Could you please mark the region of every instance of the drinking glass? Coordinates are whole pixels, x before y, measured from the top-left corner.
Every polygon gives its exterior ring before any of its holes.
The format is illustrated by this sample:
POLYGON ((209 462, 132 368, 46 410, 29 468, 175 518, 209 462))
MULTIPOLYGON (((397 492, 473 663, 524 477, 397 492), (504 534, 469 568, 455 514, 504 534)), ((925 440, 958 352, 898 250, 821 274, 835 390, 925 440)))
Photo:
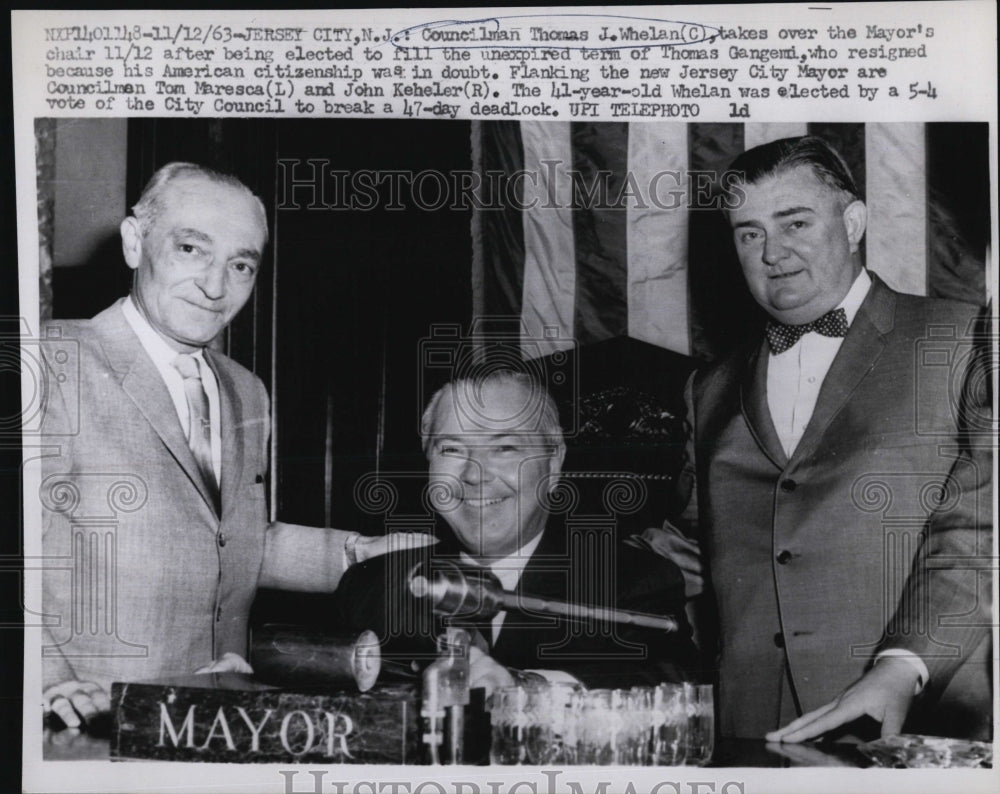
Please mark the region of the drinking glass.
POLYGON ((714 704, 713 689, 711 685, 688 684, 684 684, 688 721, 685 764, 702 766, 710 762, 714 749, 714 704))
POLYGON ((553 695, 551 686, 546 682, 539 682, 524 686, 523 719, 524 729, 522 763, 530 765, 542 765, 550 763, 555 749, 553 724, 554 718, 552 706, 553 695))
POLYGON ((654 688, 651 718, 652 737, 651 764, 659 766, 671 766, 683 764, 686 756, 689 726, 687 710, 686 684, 663 683, 654 688))
POLYGON ((540 681, 501 688, 493 694, 491 709, 491 759, 493 763, 507 765, 545 765, 555 763, 574 764, 576 760, 578 737, 578 701, 575 695, 579 688, 570 684, 540 681))
POLYGON ((551 739, 550 758, 539 763, 552 764, 573 765, 577 763, 577 749, 580 720, 579 713, 580 707, 579 686, 563 682, 550 684, 548 691, 548 704, 549 722, 552 732, 551 739))
POLYGON ((580 700, 577 755, 578 763, 582 765, 611 765, 615 763, 618 738, 620 731, 619 724, 622 714, 614 710, 612 689, 596 689, 580 693, 580 700))
POLYGON ((653 690, 648 687, 634 687, 629 690, 625 720, 625 728, 627 736, 627 750, 621 762, 627 765, 648 765, 652 764, 653 740, 653 690))
POLYGON ((491 727, 492 733, 490 757, 493 764, 514 765, 523 763, 526 753, 525 743, 526 721, 525 708, 528 694, 523 686, 512 686, 499 689, 493 693, 491 704, 491 727))

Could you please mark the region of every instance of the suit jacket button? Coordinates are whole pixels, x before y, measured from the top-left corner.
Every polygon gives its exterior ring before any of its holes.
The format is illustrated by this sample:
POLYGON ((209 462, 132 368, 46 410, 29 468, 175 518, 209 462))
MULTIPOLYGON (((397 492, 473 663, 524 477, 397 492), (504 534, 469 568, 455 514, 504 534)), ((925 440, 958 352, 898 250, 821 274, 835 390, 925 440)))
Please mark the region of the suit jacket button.
POLYGON ((787 493, 791 493, 797 488, 797 484, 794 480, 790 479, 786 479, 781 482, 780 486, 781 490, 787 493))
POLYGON ((263 483, 264 480, 262 475, 259 474, 255 476, 255 484, 259 484, 263 483))
POLYGON ((223 548, 226 544, 227 540, 224 534, 220 532, 218 535, 218 545, 223 548))
POLYGON ((782 550, 777 556, 777 562, 781 565, 785 565, 791 560, 793 556, 791 552, 787 550, 782 550))
POLYGON ((783 634, 782 632, 779 632, 774 635, 773 640, 774 643, 777 648, 784 648, 785 644, 783 634))

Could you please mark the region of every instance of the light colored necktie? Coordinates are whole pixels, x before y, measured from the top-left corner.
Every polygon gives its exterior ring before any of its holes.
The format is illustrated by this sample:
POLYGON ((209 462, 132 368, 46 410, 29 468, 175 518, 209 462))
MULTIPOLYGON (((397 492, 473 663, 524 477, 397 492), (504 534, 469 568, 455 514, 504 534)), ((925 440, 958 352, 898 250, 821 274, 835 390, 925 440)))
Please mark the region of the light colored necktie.
POLYGON ((188 443, 206 485, 211 495, 217 511, 219 507, 219 488, 212 461, 210 416, 207 396, 203 386, 199 363, 193 355, 181 353, 175 358, 172 364, 182 376, 189 413, 188 443))

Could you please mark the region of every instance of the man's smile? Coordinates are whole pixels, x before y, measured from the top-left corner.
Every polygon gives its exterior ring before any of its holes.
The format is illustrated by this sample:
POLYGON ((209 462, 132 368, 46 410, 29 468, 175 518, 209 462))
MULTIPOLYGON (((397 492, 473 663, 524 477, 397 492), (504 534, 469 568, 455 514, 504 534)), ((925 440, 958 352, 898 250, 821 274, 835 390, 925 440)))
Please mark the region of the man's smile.
POLYGON ((488 507, 497 505, 507 500, 510 497, 502 496, 501 497, 483 498, 462 498, 461 501, 465 504, 477 508, 488 507))

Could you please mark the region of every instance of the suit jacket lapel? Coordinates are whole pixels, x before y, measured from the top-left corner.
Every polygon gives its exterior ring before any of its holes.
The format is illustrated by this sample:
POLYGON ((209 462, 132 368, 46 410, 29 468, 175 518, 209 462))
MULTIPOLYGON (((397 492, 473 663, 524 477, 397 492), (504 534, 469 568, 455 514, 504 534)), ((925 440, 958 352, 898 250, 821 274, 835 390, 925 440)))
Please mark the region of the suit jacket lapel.
POLYGON ((788 460, 774 426, 767 400, 767 369, 769 357, 766 339, 747 358, 745 371, 740 379, 740 396, 741 410, 750 432, 759 447, 780 470, 787 465, 788 460))
POLYGON ((872 273, 873 285, 858 311, 822 385, 812 416, 793 455, 793 459, 804 459, 814 452, 831 422, 875 365, 885 348, 885 335, 892 327, 895 308, 895 295, 872 273))
POLYGON ((206 350, 206 359, 209 363, 218 383, 220 400, 221 446, 222 465, 221 470, 221 502, 223 515, 238 497, 235 489, 241 480, 244 459, 243 448, 244 442, 242 406, 237 389, 228 371, 220 365, 214 352, 206 350))
POLYGON ((562 599, 566 598, 566 580, 565 575, 567 550, 566 545, 565 530, 561 522, 550 519, 537 548, 527 562, 518 580, 517 591, 526 595, 562 599))
POLYGON ((111 367, 115 371, 122 388, 146 419, 198 491, 211 511, 215 513, 212 498, 203 480, 178 419, 176 410, 160 374, 122 314, 119 302, 93 319, 94 325, 111 367))

